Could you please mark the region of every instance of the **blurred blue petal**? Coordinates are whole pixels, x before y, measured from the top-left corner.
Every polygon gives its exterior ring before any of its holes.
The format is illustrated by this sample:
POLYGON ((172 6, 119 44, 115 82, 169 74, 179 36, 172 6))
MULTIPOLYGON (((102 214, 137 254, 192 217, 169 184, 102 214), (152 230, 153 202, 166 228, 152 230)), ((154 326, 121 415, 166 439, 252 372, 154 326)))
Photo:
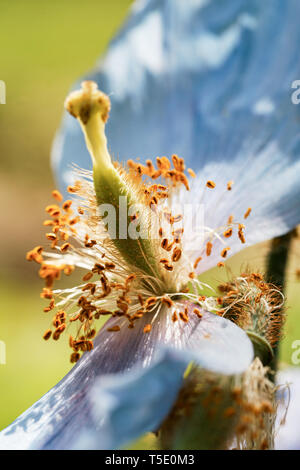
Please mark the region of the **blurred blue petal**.
POLYGON ((177 396, 187 364, 186 358, 173 351, 165 350, 159 356, 150 366, 144 369, 137 367, 133 370, 121 376, 116 374, 103 376, 97 380, 92 388, 90 395, 94 427, 93 431, 86 429, 72 447, 78 449, 115 449, 129 443, 148 431, 153 431, 157 429, 169 411, 177 396))
POLYGON ((190 317, 189 323, 178 322, 174 324, 168 312, 161 312, 160 317, 155 320, 150 334, 143 334, 143 327, 151 320, 150 316, 139 320, 134 330, 128 330, 126 320, 120 333, 111 333, 106 331, 107 327, 117 323, 122 326, 119 319, 112 318, 96 337, 94 349, 85 355, 65 378, 0 434, 0 449, 19 449, 117 448, 143 433, 155 429, 168 412, 173 403, 180 386, 184 370, 192 359, 204 368, 227 374, 240 373, 247 368, 253 358, 253 351, 251 343, 244 331, 231 322, 205 311, 201 320, 195 315, 190 317))
MULTIPOLYGON (((136 3, 128 22, 112 42, 106 55, 86 78, 95 80, 101 89, 111 96, 112 110, 107 129, 109 145, 115 158, 124 161, 130 158, 149 158, 176 153, 185 158, 188 164, 199 172, 202 184, 208 179, 214 179, 218 187, 206 200, 205 224, 212 228, 225 221, 231 212, 239 221, 249 206, 253 207, 253 216, 247 220, 246 240, 251 244, 283 234, 300 222, 300 106, 291 104, 292 81, 300 78, 300 30, 299 26, 300 4, 297 0, 145 0, 136 3), (224 198, 223 188, 228 180, 235 180, 234 190, 224 198)), ((64 188, 70 177, 70 165, 74 162, 85 168, 91 166, 78 123, 71 116, 64 116, 62 128, 57 136, 53 151, 53 165, 60 187, 64 188)), ((241 243, 236 243, 229 254, 241 249, 241 243)))
POLYGON ((281 386, 288 383, 288 388, 281 388, 279 391, 279 399, 281 399, 281 404, 279 407, 277 421, 277 433, 275 437, 275 448, 278 450, 300 450, 300 403, 299 399, 300 393, 300 367, 291 367, 279 373, 277 379, 277 384, 281 386), (280 423, 284 418, 284 423, 280 423), (286 409, 288 410, 285 418, 286 409))

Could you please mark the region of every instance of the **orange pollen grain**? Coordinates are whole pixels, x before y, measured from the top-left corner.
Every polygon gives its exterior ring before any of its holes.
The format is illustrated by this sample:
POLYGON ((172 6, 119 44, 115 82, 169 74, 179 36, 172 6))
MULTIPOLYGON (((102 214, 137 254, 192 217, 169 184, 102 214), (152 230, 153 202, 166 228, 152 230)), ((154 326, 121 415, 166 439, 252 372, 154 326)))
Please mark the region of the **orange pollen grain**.
POLYGON ((192 178, 195 178, 196 176, 195 172, 190 168, 187 169, 189 170, 187 170, 189 174, 192 178))
POLYGON ((63 203, 62 207, 64 211, 68 211, 70 208, 72 204, 72 201, 71 200, 67 200, 63 203))
POLYGON ((174 267, 171 265, 167 263, 163 265, 166 270, 169 271, 173 271, 174 267))
POLYGON ((163 296, 165 297, 162 297, 161 302, 165 304, 165 306, 166 304, 168 308, 171 308, 174 304, 172 300, 167 296, 163 296))
POLYGON ((47 329, 43 335, 43 339, 45 340, 47 340, 51 337, 52 333, 52 332, 49 328, 48 331, 47 329))
POLYGON ((221 256, 224 258, 226 258, 227 255, 229 250, 230 250, 230 247, 228 247, 224 248, 221 252, 221 256))
POLYGON ((39 264, 41 264, 43 260, 43 258, 41 254, 43 250, 43 248, 42 246, 38 246, 34 248, 31 251, 27 252, 26 256, 26 260, 30 261, 34 261, 38 263, 39 264))
POLYGON ((225 238, 227 238, 231 237, 233 232, 232 228, 228 228, 223 234, 225 238))
POLYGON ((189 318, 186 312, 179 312, 180 319, 184 322, 187 323, 189 320, 189 318))
POLYGON ((195 270, 197 268, 199 263, 202 259, 202 257, 200 256, 195 260, 194 264, 193 268, 194 267, 195 270))
POLYGON ((198 308, 194 308, 193 313, 194 313, 200 318, 202 318, 203 314, 201 312, 198 308))
POLYGON ((69 244, 71 243, 64 243, 61 247, 61 252, 65 253, 66 252, 67 252, 71 245, 69 244))
POLYGON ((52 193, 53 198, 60 202, 64 199, 63 198, 61 194, 58 190, 53 190, 52 193))
POLYGON ((155 297, 149 297, 145 302, 145 306, 146 310, 150 309, 152 306, 156 304, 157 300, 157 298, 155 297))
POLYGON ((178 316, 176 312, 174 312, 172 316, 172 321, 174 322, 178 321, 178 316))
POLYGON ((181 257, 182 252, 181 251, 179 248, 175 248, 173 251, 172 257, 172 261, 174 262, 178 262, 181 257))
POLYGON ((147 324, 144 328, 143 331, 144 333, 148 333, 150 332, 152 328, 151 324, 147 324))
POLYGON ((120 331, 120 327, 117 325, 114 326, 107 329, 108 332, 116 332, 120 331))
POLYGON ((245 213, 244 215, 244 219, 247 219, 249 216, 252 210, 250 207, 249 207, 245 213))
POLYGON ((211 189, 215 188, 216 185, 213 181, 209 180, 206 182, 206 186, 211 189))
POLYGON ((206 255, 209 256, 211 255, 212 249, 212 244, 211 242, 207 242, 206 247, 206 255))

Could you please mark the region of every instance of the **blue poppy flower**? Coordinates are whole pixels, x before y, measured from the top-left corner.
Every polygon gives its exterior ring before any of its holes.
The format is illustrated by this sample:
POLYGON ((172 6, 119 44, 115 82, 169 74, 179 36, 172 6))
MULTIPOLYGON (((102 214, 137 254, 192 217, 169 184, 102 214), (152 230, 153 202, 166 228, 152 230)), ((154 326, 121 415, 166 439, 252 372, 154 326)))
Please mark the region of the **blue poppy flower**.
MULTIPOLYGON (((199 197, 199 185, 213 177, 216 187, 213 192, 201 192, 205 225, 214 228, 224 226, 224 216, 230 214, 240 221, 249 205, 255 215, 247 225, 247 243, 252 244, 286 232, 299 223, 299 152, 298 109, 291 101, 291 82, 297 78, 299 66, 297 45, 300 35, 296 19, 299 8, 296 1, 281 1, 203 0, 148 0, 135 3, 132 14, 124 28, 111 44, 106 57, 87 78, 96 81, 101 89, 111 96, 112 111, 107 130, 111 153, 116 159, 145 158, 176 153, 185 158, 187 164, 197 170, 197 176, 185 202, 195 202, 199 197), (235 183, 225 199, 223 189, 232 179, 235 183)), ((67 376, 45 396, 0 434, 0 446, 4 448, 118 448, 146 431, 156 429, 170 410, 181 384, 185 369, 191 360, 204 368, 225 374, 241 373, 252 360, 252 347, 245 333, 231 322, 202 309, 200 319, 195 315, 186 323, 177 322, 175 327, 169 315, 159 315, 148 334, 142 334, 150 319, 141 318, 132 332, 124 329, 115 334, 110 334, 121 321, 112 317, 96 337, 94 349, 86 353, 67 376)), ((85 169, 89 167, 89 159, 77 122, 65 115, 62 128, 57 136, 53 152, 53 166, 62 189, 72 182, 69 164, 74 163, 85 169)), ((198 269, 201 273, 216 264, 221 242, 217 237, 214 251, 198 269)), ((237 236, 231 245, 230 255, 242 248, 237 236)), ((199 247, 188 241, 195 257, 199 247)))

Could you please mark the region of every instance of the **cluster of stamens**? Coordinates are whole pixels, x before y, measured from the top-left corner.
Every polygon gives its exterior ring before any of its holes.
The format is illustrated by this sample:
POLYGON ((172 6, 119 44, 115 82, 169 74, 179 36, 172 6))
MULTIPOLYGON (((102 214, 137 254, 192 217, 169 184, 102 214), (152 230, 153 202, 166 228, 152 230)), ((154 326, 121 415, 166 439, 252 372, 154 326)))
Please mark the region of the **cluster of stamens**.
POLYGON ((177 433, 190 428, 200 438, 194 437, 194 444, 198 445, 200 449, 257 449, 264 450, 272 448, 274 435, 275 408, 274 404, 276 387, 268 378, 269 369, 263 366, 257 357, 246 372, 242 376, 230 377, 220 376, 211 372, 193 368, 186 378, 175 403, 161 429, 161 438, 169 448, 177 433), (201 421, 202 427, 198 428, 201 421))
MULTIPOLYGON (((165 287, 161 280, 153 279, 137 270, 127 266, 108 239, 107 234, 103 238, 99 237, 98 230, 102 220, 97 214, 97 206, 94 191, 85 171, 79 175, 84 177, 68 188, 68 192, 80 200, 80 204, 69 199, 65 201, 58 190, 51 192, 56 202, 46 207, 48 217, 43 224, 52 231, 45 234, 46 238, 55 254, 44 253, 42 246, 38 246, 27 253, 27 259, 40 264, 40 276, 46 282, 40 297, 50 301, 44 309, 44 313, 55 312, 51 326, 43 335, 45 341, 52 337, 55 341, 74 324, 78 325, 76 333, 69 336, 69 344, 72 350, 71 362, 77 362, 81 352, 93 350, 93 339, 96 334, 95 320, 109 316, 128 319, 128 328, 134 328, 136 321, 148 314, 160 310, 163 306, 168 309, 174 323, 178 321, 188 322, 191 312, 201 318, 201 307, 223 315, 220 301, 199 294, 203 286, 197 278, 196 270, 204 254, 192 262, 183 254, 182 239, 184 235, 183 218, 181 214, 173 214, 170 206, 164 204, 181 185, 189 191, 188 178, 185 174, 185 164, 183 159, 173 154, 172 162, 166 157, 156 158, 157 167, 148 159, 145 165, 128 161, 129 171, 126 176, 129 185, 134 185, 135 190, 145 207, 156 214, 158 222, 157 235, 154 245, 157 251, 158 269, 162 270, 165 287), (54 282, 60 279, 62 273, 69 275, 74 271, 76 264, 86 269, 82 285, 67 290, 53 290, 54 282), (174 301, 171 297, 178 299, 187 299, 198 305, 189 312, 187 307, 182 303, 174 301), (176 283, 168 283, 168 276, 181 279, 176 283), (180 287, 168 289, 168 285, 180 287), (159 178, 161 182, 152 183, 159 178)), ((224 239, 231 238, 234 224, 232 215, 222 230, 224 239)), ((209 239, 204 246, 205 255, 210 257, 213 247, 213 240, 209 239)), ((238 234, 244 244, 244 225, 239 224, 238 234)), ((227 256, 230 247, 225 245, 220 254, 223 259, 227 256)), ((143 329, 144 333, 149 333, 152 327, 150 319, 143 329)), ((107 330, 114 332, 120 331, 121 326, 115 324, 107 330)), ((207 181, 206 187, 213 190, 217 185, 212 181, 207 181)), ((131 215, 132 220, 139 219, 143 214, 131 215)), ((119 168, 120 175, 124 175, 126 170, 119 168)), ((188 168, 189 175, 195 177, 194 172, 188 168)), ((232 182, 227 184, 227 190, 231 190, 232 182)), ((224 262, 220 261, 217 266, 224 266, 224 262)), ((251 208, 245 214, 246 219, 250 213, 251 208)))
POLYGON ((264 281, 263 276, 259 273, 243 273, 238 277, 230 282, 220 285, 219 288, 223 296, 218 299, 222 307, 220 311, 223 315, 236 323, 245 330, 252 331, 267 340, 271 347, 275 347, 280 339, 284 319, 283 296, 276 286, 264 281))

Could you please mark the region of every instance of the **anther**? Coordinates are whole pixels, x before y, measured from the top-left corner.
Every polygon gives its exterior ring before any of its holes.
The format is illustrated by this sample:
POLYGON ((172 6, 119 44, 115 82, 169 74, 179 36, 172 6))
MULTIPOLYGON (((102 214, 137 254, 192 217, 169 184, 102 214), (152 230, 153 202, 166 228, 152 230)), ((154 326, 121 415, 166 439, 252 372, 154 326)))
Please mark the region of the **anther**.
POLYGON ((108 332, 116 332, 120 331, 120 327, 117 325, 114 326, 107 329, 108 332))
POLYGON ((195 172, 190 168, 187 169, 189 170, 187 170, 189 174, 192 178, 195 178, 196 176, 195 172))
POLYGON ((230 247, 228 247, 224 248, 221 252, 221 256, 224 258, 226 258, 227 255, 229 250, 230 250, 230 247))
POLYGON ((178 321, 178 316, 176 312, 174 312, 172 316, 172 320, 175 324, 176 321, 178 321))
POLYGON ((173 251, 172 257, 172 261, 174 262, 178 262, 181 257, 182 252, 181 251, 179 248, 175 248, 173 251))
POLYGON ((150 332, 152 328, 151 324, 147 324, 144 328, 143 331, 144 333, 148 333, 150 332))
POLYGON ((45 340, 47 340, 51 337, 52 333, 52 332, 49 328, 48 331, 47 329, 43 335, 43 339, 45 340))
POLYGON ((207 242, 206 247, 206 255, 209 256, 211 255, 212 249, 212 244, 211 242, 207 242))
POLYGON ((68 200, 64 202, 62 206, 62 207, 64 211, 68 211, 70 208, 72 204, 72 201, 70 200, 68 200))
POLYGON ((215 188, 216 185, 213 181, 209 180, 206 182, 206 186, 211 189, 215 188))
POLYGON ((195 261, 193 266, 195 270, 196 269, 197 269, 199 263, 202 259, 202 258, 200 255, 195 261))
POLYGON ((248 218, 250 214, 252 209, 250 208, 248 208, 244 215, 244 219, 247 219, 248 218))
POLYGON ((225 230, 223 234, 225 238, 227 238, 231 237, 233 232, 232 228, 227 229, 226 232, 225 230))
POLYGON ((60 247, 62 253, 63 253, 67 252, 71 245, 69 244, 71 243, 64 243, 61 247, 61 249, 60 247))
POLYGON ((174 304, 172 300, 167 296, 163 296, 161 300, 161 302, 165 304, 165 306, 166 304, 168 308, 171 308, 174 304))
POLYGON ((189 318, 186 312, 179 312, 180 319, 184 322, 187 323, 189 320, 189 318))
POLYGON ((53 198, 60 202, 64 199, 63 198, 61 194, 58 190, 53 190, 52 193, 53 198))
POLYGON ((201 312, 198 308, 194 308, 193 313, 194 313, 200 318, 202 318, 203 314, 201 312))

